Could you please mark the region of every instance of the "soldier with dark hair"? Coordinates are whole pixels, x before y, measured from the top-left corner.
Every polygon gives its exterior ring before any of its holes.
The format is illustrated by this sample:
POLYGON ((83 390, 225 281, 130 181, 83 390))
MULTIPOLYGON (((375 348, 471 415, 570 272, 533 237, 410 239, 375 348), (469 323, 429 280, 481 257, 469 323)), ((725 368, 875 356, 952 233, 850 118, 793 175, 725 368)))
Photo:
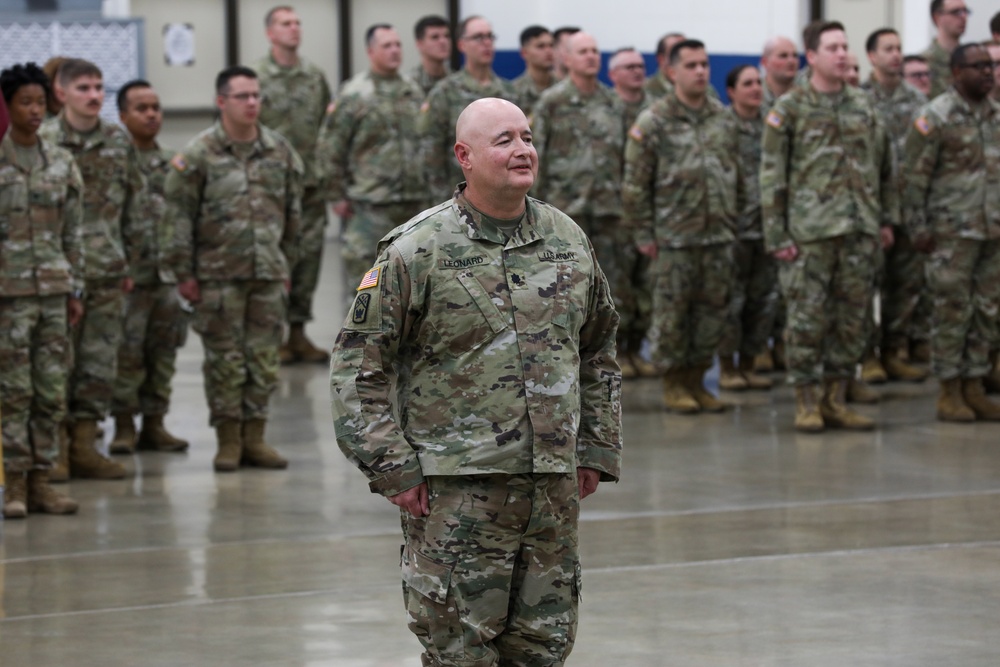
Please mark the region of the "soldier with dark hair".
POLYGON ((0 219, 4 220, 0 242, 0 384, 0 402, 3 408, 2 430, 4 471, 6 478, 3 517, 22 518, 29 512, 65 514, 77 512, 77 502, 54 491, 49 484, 50 472, 57 459, 60 425, 66 414, 68 368, 65 362, 71 345, 69 327, 77 324, 83 315, 82 193, 83 182, 70 152, 39 137, 38 130, 45 117, 47 97, 51 94, 47 77, 33 62, 0 71, 2 99, 9 107, 10 135, 0 131, 0 219))
POLYGON ((511 82, 518 96, 517 102, 526 115, 530 115, 535 104, 542 93, 556 82, 553 71, 554 63, 554 42, 551 32, 543 26, 533 25, 524 29, 520 34, 521 56, 526 66, 524 73, 511 82))
POLYGON ((241 465, 275 468, 287 468, 287 461, 264 441, 270 397, 277 385, 284 304, 298 250, 303 164, 287 140, 258 122, 262 92, 254 70, 238 66, 221 71, 216 80, 216 103, 220 120, 197 136, 172 161, 165 188, 175 253, 169 262, 179 283, 180 294, 195 306, 193 328, 201 336, 205 354, 203 371, 211 424, 216 430, 218 449, 213 464, 217 472, 235 471, 241 465))
POLYGON ((950 62, 950 55, 958 45, 960 40, 966 29, 968 17, 971 13, 964 0, 932 0, 930 4, 930 14, 937 33, 928 48, 921 54, 927 61, 931 71, 930 92, 927 98, 932 99, 946 90, 951 83, 952 77, 950 62))
POLYGON ((415 25, 414 31, 417 49, 420 55, 421 62, 411 70, 410 75, 422 89, 424 95, 429 94, 433 86, 451 73, 449 62, 452 50, 451 29, 447 20, 440 16, 430 15, 421 18, 415 25))

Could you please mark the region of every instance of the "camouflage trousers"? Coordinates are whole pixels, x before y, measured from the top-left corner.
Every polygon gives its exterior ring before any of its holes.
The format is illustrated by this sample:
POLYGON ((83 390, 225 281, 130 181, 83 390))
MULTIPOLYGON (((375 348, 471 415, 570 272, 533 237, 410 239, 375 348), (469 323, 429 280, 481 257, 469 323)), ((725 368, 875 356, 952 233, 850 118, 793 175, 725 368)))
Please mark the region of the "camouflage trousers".
POLYGON ((85 285, 83 318, 74 330, 74 342, 72 366, 69 389, 69 412, 72 419, 102 420, 108 414, 113 397, 117 368, 118 351, 123 337, 123 320, 126 295, 121 286, 122 278, 87 279, 85 285))
POLYGON ((671 369, 683 368, 711 363, 728 322, 728 308, 732 285, 732 243, 680 248, 660 248, 652 272, 654 282, 652 326, 650 330, 653 361, 671 369))
POLYGON ((313 297, 317 287, 321 267, 324 244, 324 230, 327 223, 327 204, 325 199, 316 188, 309 187, 303 193, 299 251, 299 257, 291 271, 291 289, 289 295, 288 322, 295 324, 308 322, 313 319, 312 310, 313 297))
POLYGON ((378 241, 388 233, 421 211, 421 204, 417 202, 404 202, 389 204, 374 204, 351 200, 353 215, 346 221, 341 252, 346 276, 346 283, 350 290, 354 289, 365 273, 371 269, 375 262, 378 241))
POLYGON ((222 282, 201 282, 201 301, 196 304, 192 327, 201 337, 204 349, 203 373, 212 426, 227 420, 242 421, 267 418, 269 398, 278 384, 279 355, 286 304, 283 283, 275 281, 240 281, 222 282))
POLYGON ((32 296, 0 298, 0 377, 0 402, 2 409, 3 466, 8 472, 23 472, 35 468, 50 468, 58 452, 58 428, 66 413, 66 391, 69 371, 66 362, 70 346, 70 337, 67 322, 67 295, 32 296))
POLYGON ((789 384, 818 384, 826 377, 849 377, 854 375, 856 365, 864 354, 869 328, 865 320, 875 283, 880 240, 875 236, 852 234, 798 245, 799 255, 793 262, 779 262, 779 276, 787 307, 787 326, 784 333, 789 384))
POLYGON ((764 350, 773 329, 779 298, 779 289, 777 283, 778 269, 776 260, 765 249, 762 240, 746 239, 737 241, 733 247, 733 281, 729 312, 729 320, 719 345, 719 354, 731 356, 738 352, 741 358, 752 357, 764 350))
POLYGON ((651 319, 653 306, 652 283, 650 272, 652 260, 647 256, 639 253, 636 247, 632 230, 619 226, 617 245, 622 284, 619 290, 622 305, 617 307, 620 318, 618 333, 619 339, 632 340, 642 340, 651 326, 651 319))
POLYGON ((575 642, 581 579, 578 551, 579 486, 575 474, 522 474, 428 477, 430 516, 417 518, 403 512, 402 521, 405 542, 401 554, 403 593, 410 629, 424 646, 423 666, 475 667, 512 666, 535 667, 563 665, 575 642))
POLYGON ((111 409, 114 414, 140 414, 152 416, 166 415, 169 407, 172 379, 174 375, 177 350, 183 346, 186 340, 189 316, 183 309, 175 285, 138 286, 127 296, 123 340, 118 356, 118 370, 111 409))
POLYGON ((940 379, 984 377, 990 370, 989 351, 998 345, 998 314, 1000 310, 1000 240, 983 241, 949 238, 936 238, 936 246, 927 263, 926 271, 927 285, 933 302, 931 343, 933 372, 940 379))

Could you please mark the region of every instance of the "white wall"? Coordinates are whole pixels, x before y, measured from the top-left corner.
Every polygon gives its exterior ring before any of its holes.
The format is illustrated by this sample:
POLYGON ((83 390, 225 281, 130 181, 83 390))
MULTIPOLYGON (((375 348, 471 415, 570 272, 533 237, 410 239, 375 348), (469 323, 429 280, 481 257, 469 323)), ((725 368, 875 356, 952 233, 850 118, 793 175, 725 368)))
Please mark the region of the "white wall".
POLYGON ((416 49, 413 31, 415 23, 424 16, 434 14, 447 18, 447 0, 354 0, 352 7, 352 74, 368 69, 368 63, 364 34, 369 26, 378 23, 392 24, 400 36, 403 46, 403 71, 408 71, 419 63, 419 55, 416 49))

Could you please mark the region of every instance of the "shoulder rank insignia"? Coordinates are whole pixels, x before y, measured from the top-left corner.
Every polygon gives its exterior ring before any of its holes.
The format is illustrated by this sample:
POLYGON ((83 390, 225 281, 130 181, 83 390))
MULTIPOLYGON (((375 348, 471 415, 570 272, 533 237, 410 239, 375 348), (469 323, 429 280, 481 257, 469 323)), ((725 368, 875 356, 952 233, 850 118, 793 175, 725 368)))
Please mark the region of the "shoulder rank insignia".
POLYGON ((638 142, 642 142, 644 137, 643 132, 637 124, 635 124, 629 129, 629 134, 632 138, 638 142))
POLYGON ((378 285, 380 276, 380 267, 375 267, 365 274, 356 291, 360 291, 376 287, 378 285))
POLYGON ((923 135, 926 136, 930 133, 932 128, 926 116, 921 116, 914 121, 914 125, 915 129, 923 135))
POLYGON ((187 165, 182 154, 178 153, 170 160, 170 164, 178 171, 182 172, 187 169, 187 165))
POLYGON ((775 110, 771 110, 768 114, 766 118, 767 124, 776 129, 780 129, 782 125, 784 120, 782 116, 775 110))

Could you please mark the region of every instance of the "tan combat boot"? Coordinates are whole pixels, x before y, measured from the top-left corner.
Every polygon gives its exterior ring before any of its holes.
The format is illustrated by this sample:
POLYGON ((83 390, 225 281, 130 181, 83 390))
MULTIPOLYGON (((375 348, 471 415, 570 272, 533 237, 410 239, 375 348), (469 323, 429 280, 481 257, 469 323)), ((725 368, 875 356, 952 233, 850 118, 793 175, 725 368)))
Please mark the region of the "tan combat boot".
POLYGON ((28 484, 27 505, 29 512, 59 515, 72 514, 77 512, 79 505, 77 501, 54 490, 49 484, 49 470, 32 470, 28 475, 28 484))
POLYGON ((49 483, 64 483, 69 481, 69 444, 70 440, 68 423, 64 421, 59 425, 58 432, 58 454, 49 475, 49 483))
POLYGON ((25 518, 27 514, 27 488, 26 473, 5 471, 6 477, 6 486, 4 493, 3 516, 7 519, 25 518))
POLYGON ((111 479, 120 479, 125 477, 126 469, 120 464, 104 457, 95 449, 94 445, 97 423, 92 419, 82 419, 74 423, 69 454, 69 468, 72 478, 111 479))
POLYGON ((975 414, 977 420, 996 421, 1000 421, 1000 405, 994 402, 986 396, 981 378, 962 378, 962 394, 966 404, 975 414))
POLYGON ((119 413, 114 415, 115 421, 115 434, 113 439, 109 445, 109 454, 130 454, 135 451, 136 441, 136 432, 133 417, 130 413, 119 413))
POLYGON ((749 356, 743 357, 741 354, 738 367, 749 388, 753 390, 768 390, 772 388, 774 382, 769 378, 755 373, 754 366, 754 360, 749 356))
POLYGON ((879 402, 881 397, 877 390, 871 387, 862 380, 854 378, 850 378, 848 382, 846 399, 848 403, 871 404, 875 404, 879 402))
POLYGON ((666 371, 663 378, 663 400, 667 409, 682 414, 692 414, 700 412, 701 408, 682 382, 682 374, 685 369, 671 368, 666 371))
POLYGON ((304 331, 305 323, 295 323, 290 326, 289 338, 287 346, 293 355, 295 360, 310 363, 329 363, 329 354, 325 351, 318 348, 309 340, 304 331))
POLYGON ((725 403, 719 400, 704 387, 704 374, 711 367, 707 364, 703 364, 692 367, 686 371, 686 387, 701 409, 710 412, 722 412, 729 406, 725 403))
POLYGON ((284 458, 274 449, 265 442, 264 433, 266 421, 262 419, 256 419, 243 422, 243 451, 241 461, 243 465, 273 469, 285 469, 288 465, 288 461, 284 458))
POLYGON ((974 422, 977 414, 965 402, 963 395, 961 378, 956 377, 951 379, 940 381, 940 392, 937 402, 937 419, 941 421, 958 422, 974 422))
POLYGON ((814 433, 824 431, 825 425, 819 407, 819 387, 815 384, 795 385, 796 407, 796 412, 794 426, 797 431, 814 433))
POLYGON ((230 472, 238 470, 243 449, 241 429, 241 422, 232 420, 218 422, 215 427, 217 436, 217 453, 213 460, 213 467, 216 472, 230 472))
POLYGON ((747 380, 744 376, 737 368, 731 355, 720 355, 720 370, 719 383, 720 389, 731 391, 741 391, 746 390, 749 386, 747 380))
POLYGON ((861 380, 869 384, 879 384, 884 383, 889 379, 883 365, 874 351, 870 351, 863 360, 861 370, 861 380))
POLYGON ((137 448, 141 450, 150 450, 168 452, 182 452, 188 449, 190 442, 176 437, 167 431, 164 425, 164 415, 144 415, 140 434, 138 438, 137 448))
POLYGON ((645 337, 641 334, 631 334, 628 339, 628 349, 630 350, 632 363, 636 370, 639 377, 660 377, 662 373, 655 364, 645 360, 641 355, 643 339, 645 337))
POLYGON ((775 369, 772 352, 766 348, 763 351, 755 356, 753 361, 753 365, 755 372, 762 373, 766 373, 773 372, 775 369))
POLYGON ((848 378, 832 378, 824 380, 824 394, 820 402, 820 413, 826 425, 833 428, 841 428, 853 430, 872 430, 875 426, 875 421, 849 409, 846 403, 846 397, 848 382, 848 378))
POLYGON ((925 369, 914 366, 908 363, 904 358, 902 349, 890 349, 883 355, 882 362, 885 372, 890 379, 894 380, 919 383, 924 381, 930 373, 925 369))

